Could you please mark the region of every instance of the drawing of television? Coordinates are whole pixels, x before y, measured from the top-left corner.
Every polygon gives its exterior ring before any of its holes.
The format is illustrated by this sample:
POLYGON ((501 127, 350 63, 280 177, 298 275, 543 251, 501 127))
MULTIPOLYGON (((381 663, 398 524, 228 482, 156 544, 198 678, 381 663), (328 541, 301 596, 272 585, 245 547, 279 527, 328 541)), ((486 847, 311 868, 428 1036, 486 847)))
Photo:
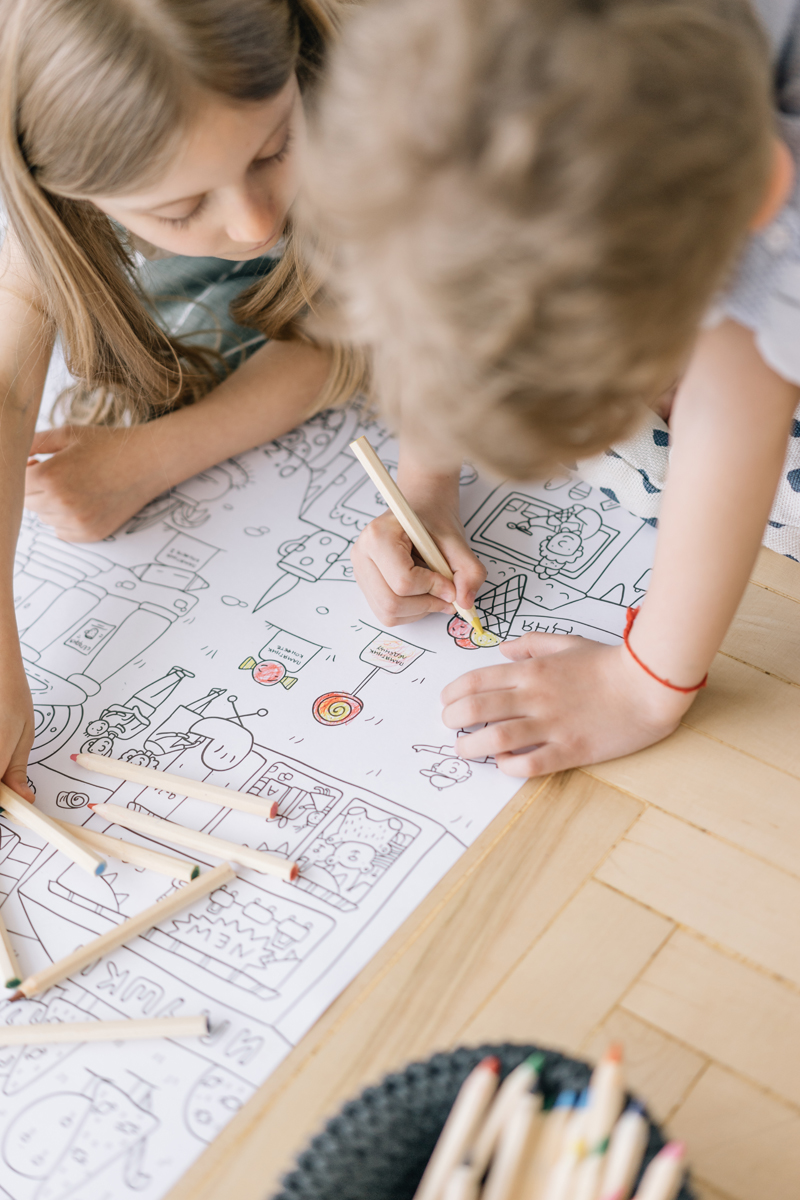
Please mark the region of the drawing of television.
POLYGON ((563 508, 544 499, 513 491, 501 500, 472 533, 471 540, 476 547, 504 560, 514 562, 537 573, 537 566, 549 555, 558 560, 556 573, 570 580, 577 578, 588 570, 619 535, 619 531, 606 524, 595 509, 579 505, 563 508))

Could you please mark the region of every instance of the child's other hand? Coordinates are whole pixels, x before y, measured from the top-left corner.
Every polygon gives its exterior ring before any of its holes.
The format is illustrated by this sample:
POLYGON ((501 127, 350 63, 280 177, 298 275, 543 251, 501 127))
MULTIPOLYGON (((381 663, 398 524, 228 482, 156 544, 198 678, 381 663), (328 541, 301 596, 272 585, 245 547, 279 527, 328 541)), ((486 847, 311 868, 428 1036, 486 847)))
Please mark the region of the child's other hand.
POLYGON ((466 759, 494 755, 500 770, 511 776, 530 777, 619 757, 659 741, 675 729, 695 695, 671 690, 650 678, 632 658, 624 646, 609 646, 575 636, 530 633, 501 647, 504 654, 514 662, 471 671, 447 686, 442 693, 444 724, 455 730, 489 722, 487 727, 456 739, 457 752, 466 759))
POLYGON ((351 555, 357 581, 371 608, 382 624, 390 627, 415 621, 431 613, 454 613, 454 600, 463 608, 472 608, 477 593, 486 576, 486 570, 467 545, 463 528, 457 516, 441 509, 429 513, 418 507, 416 510, 437 543, 453 571, 455 581, 451 582, 421 564, 407 535, 391 512, 384 513, 365 528, 352 548, 351 555))
POLYGON ((9 631, 0 630, 0 666, 2 689, 0 693, 0 780, 28 801, 33 802, 34 796, 27 782, 27 763, 30 750, 34 740, 35 724, 31 695, 19 654, 19 646, 14 627, 14 638, 5 636, 9 631))
POLYGON ((145 425, 129 428, 112 428, 100 426, 67 426, 35 433, 26 474, 25 507, 34 512, 63 540, 74 542, 92 542, 101 540, 115 531, 165 488, 158 481, 158 458, 151 453, 145 453, 145 435, 150 426, 145 425), (37 454, 52 454, 45 462, 37 460, 37 454))

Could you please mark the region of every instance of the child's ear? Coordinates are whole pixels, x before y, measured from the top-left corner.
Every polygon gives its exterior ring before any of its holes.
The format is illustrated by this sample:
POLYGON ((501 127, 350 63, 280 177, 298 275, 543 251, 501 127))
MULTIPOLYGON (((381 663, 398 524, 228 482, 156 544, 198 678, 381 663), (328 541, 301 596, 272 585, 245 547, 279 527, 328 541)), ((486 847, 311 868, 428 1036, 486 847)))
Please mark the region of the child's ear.
POLYGON ((765 227, 771 222, 787 201, 794 181, 795 169, 793 158, 786 144, 780 139, 776 138, 774 142, 773 163, 771 172, 763 198, 755 215, 751 220, 749 228, 755 232, 765 227))

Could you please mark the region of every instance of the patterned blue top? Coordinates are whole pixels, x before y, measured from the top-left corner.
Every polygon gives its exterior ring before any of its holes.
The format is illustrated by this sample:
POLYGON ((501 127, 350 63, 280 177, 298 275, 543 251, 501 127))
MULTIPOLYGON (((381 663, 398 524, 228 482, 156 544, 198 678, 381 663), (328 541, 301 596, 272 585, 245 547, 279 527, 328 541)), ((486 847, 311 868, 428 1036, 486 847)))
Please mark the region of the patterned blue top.
POLYGON ((753 0, 772 45, 775 70, 775 89, 779 129, 795 160, 796 172, 793 193, 785 206, 769 226, 751 237, 738 268, 731 288, 722 301, 721 311, 755 332, 757 344, 765 361, 783 377, 800 384, 800 0, 753 0))

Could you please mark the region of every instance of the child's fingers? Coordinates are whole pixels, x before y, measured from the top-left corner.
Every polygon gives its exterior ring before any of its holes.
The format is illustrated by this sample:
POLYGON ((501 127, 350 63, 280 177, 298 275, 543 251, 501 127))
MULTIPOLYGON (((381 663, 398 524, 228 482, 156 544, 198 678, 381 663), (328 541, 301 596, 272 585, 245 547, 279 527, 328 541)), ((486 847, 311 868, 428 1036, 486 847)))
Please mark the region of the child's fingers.
POLYGON ((514 668, 506 664, 500 664, 471 671, 448 684, 441 693, 441 703, 446 706, 466 697, 484 692, 507 690, 515 687, 515 679, 514 668))
POLYGON ((459 736, 456 740, 456 750, 459 756, 467 759, 482 758, 488 755, 496 757, 529 750, 545 742, 545 735, 542 721, 528 715, 527 716, 498 721, 473 733, 459 736))
MULTIPOLYGON (((360 577, 369 561, 375 564, 392 592, 397 596, 413 596, 428 593, 451 605, 457 593, 452 583, 424 566, 418 565, 413 558, 411 541, 391 512, 371 522, 362 532, 350 553, 359 583, 363 588, 360 577)), ((449 611, 438 608, 432 611, 449 611)))
POLYGON ((521 661, 527 659, 544 657, 558 653, 562 653, 575 648, 576 642, 585 640, 579 636, 547 633, 528 633, 520 637, 503 643, 500 648, 504 656, 514 661, 521 661))
POLYGON ((440 547, 454 575, 455 597, 459 607, 466 609, 471 608, 475 602, 475 598, 486 578, 486 569, 461 538, 441 538, 440 547))
POLYGON ((512 777, 527 779, 553 773, 574 764, 565 760, 563 749, 553 742, 534 747, 526 753, 496 755, 496 763, 501 772, 512 777))
POLYGON ((409 623, 433 612, 452 612, 452 606, 427 592, 415 593, 407 597, 399 596, 389 587, 375 563, 366 558, 360 565, 357 572, 359 585, 364 593, 372 610, 382 623, 391 626, 397 624, 409 623))
MULTIPOLYGON (((527 715, 525 711, 526 701, 523 694, 514 687, 497 691, 487 691, 463 697, 445 707, 442 714, 443 723, 449 728, 457 730, 488 722, 497 722, 523 718, 527 715)), ((462 740, 473 735, 464 735, 462 740)), ((479 753, 488 753, 484 750, 479 753)))

